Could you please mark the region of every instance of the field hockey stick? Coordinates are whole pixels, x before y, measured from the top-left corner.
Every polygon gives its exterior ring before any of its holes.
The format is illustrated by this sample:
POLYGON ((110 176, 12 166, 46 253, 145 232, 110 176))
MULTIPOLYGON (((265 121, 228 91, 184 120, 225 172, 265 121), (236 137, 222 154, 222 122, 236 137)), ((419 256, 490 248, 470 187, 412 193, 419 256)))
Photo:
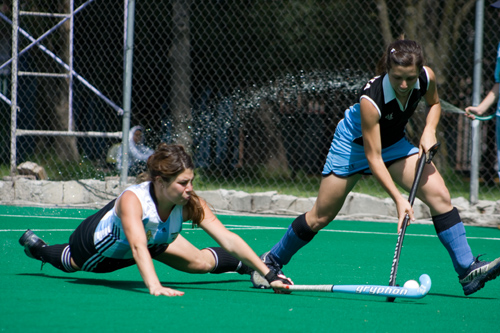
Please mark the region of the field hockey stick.
POLYGON ((388 297, 399 298, 420 299, 427 295, 431 287, 431 278, 426 274, 422 274, 419 279, 421 285, 417 288, 413 288, 394 286, 368 285, 285 285, 284 289, 291 291, 303 291, 324 292, 341 293, 388 297))
MULTIPOLYGON (((409 200, 411 207, 413 205, 420 180, 426 163, 430 163, 432 159, 440 145, 440 143, 436 143, 435 145, 431 147, 427 153, 422 154, 421 158, 420 158, 414 181, 411 188, 408 201, 409 200)), ((406 214, 400 231, 398 237, 390 275, 389 286, 396 286, 396 279, 399 262, 400 255, 403 243, 404 236, 405 234, 409 219, 409 215, 406 214)), ((387 300, 388 302, 392 302, 396 299, 393 297, 388 297, 387 300)))
MULTIPOLYGON (((452 104, 442 100, 440 102, 442 106, 442 108, 453 113, 461 114, 465 115, 468 114, 472 114, 465 111, 457 107, 452 104)), ((476 120, 483 121, 491 120, 496 116, 493 114, 486 116, 481 116, 473 114, 476 120)))

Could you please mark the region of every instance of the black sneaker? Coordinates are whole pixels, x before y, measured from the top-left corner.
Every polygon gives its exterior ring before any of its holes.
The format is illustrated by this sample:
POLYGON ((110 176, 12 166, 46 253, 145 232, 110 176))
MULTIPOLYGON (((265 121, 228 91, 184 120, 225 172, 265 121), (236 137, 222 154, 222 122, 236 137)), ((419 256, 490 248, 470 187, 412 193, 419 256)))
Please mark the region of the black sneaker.
POLYGON ((28 257, 40 260, 44 261, 43 260, 40 256, 35 254, 37 249, 47 246, 47 244, 30 230, 29 229, 20 237, 19 241, 20 245, 24 247, 24 251, 28 257))
MULTIPOLYGON (((280 266, 270 252, 266 252, 260 256, 261 260, 265 263, 267 267, 277 275, 283 275, 283 272, 281 270, 282 267, 280 266)), ((255 288, 263 289, 267 289, 271 288, 267 280, 261 274, 254 270, 251 275, 251 282, 255 288)))
POLYGON ((459 276, 459 282, 461 283, 465 295, 470 295, 483 288, 485 283, 489 281, 494 279, 500 275, 500 258, 494 259, 496 260, 490 262, 484 261, 479 260, 480 255, 475 258, 475 259, 467 271, 461 276, 459 276))

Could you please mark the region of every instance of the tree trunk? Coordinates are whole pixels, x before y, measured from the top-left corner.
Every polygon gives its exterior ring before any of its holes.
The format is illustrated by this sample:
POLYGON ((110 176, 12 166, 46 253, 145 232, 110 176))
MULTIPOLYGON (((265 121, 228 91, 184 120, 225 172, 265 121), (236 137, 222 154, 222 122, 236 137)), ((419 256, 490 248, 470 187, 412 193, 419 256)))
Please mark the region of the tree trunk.
POLYGON ((381 30, 384 41, 384 46, 387 46, 392 42, 393 38, 391 33, 390 22, 388 14, 387 4, 385 0, 378 0, 377 2, 377 6, 379 14, 379 18, 381 30))
POLYGON ((192 122, 190 98, 191 98, 191 70, 190 47, 190 28, 189 21, 191 0, 173 0, 173 37, 172 46, 169 53, 169 61, 171 65, 172 76, 170 99, 170 109, 172 117, 173 142, 184 145, 188 151, 191 151, 192 139, 191 134, 192 122))
MULTIPOLYGON (((62 131, 74 130, 69 128, 69 78, 48 78, 41 81, 51 89, 44 89, 46 105, 47 109, 46 114, 48 118, 51 130, 62 131)), ((70 52, 69 48, 70 44, 70 22, 68 20, 50 35, 46 41, 57 50, 56 53, 65 63, 69 63, 70 52)), ((56 154, 61 161, 70 162, 78 161, 80 158, 77 147, 77 141, 76 137, 56 136, 52 138, 54 143, 53 147, 56 154)), ((65 13, 70 13, 70 0, 59 0, 57 5, 49 6, 43 6, 38 11, 65 13)), ((48 21, 37 17, 38 22, 48 23, 48 21)), ((42 25, 46 31, 51 27, 42 25)), ((41 70, 44 71, 45 66, 40 65, 41 70)))
POLYGON ((460 30, 466 16, 473 8, 475 4, 475 0, 452 0, 446 1, 441 12, 435 8, 438 4, 434 1, 423 0, 413 1, 407 1, 404 8, 388 9, 386 0, 378 0, 377 3, 379 22, 384 40, 385 46, 404 33, 406 39, 410 39, 418 41, 423 47, 425 51, 426 62, 436 73, 438 84, 446 82, 447 78, 445 69, 449 64, 451 56, 455 50, 457 42, 460 37, 460 30), (394 32, 390 29, 394 22, 390 22, 389 16, 389 11, 397 11, 395 16, 404 24, 403 31, 398 31, 394 32))

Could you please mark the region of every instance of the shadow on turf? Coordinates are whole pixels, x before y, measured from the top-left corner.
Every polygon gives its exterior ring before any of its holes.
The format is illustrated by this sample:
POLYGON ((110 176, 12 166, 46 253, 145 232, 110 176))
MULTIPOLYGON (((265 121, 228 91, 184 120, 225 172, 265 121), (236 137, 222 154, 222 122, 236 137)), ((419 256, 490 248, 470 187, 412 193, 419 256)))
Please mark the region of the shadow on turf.
POLYGON ((452 295, 448 294, 433 293, 429 293, 428 295, 441 297, 454 298, 470 298, 488 300, 493 300, 498 298, 486 297, 481 297, 473 295, 471 296, 452 295))
MULTIPOLYGON (((83 278, 67 276, 54 276, 41 273, 23 273, 16 275, 26 276, 65 280, 65 281, 73 284, 102 286, 116 289, 141 293, 145 293, 146 288, 143 281, 130 281, 89 278, 83 278)), ((189 289, 194 290, 199 289, 217 291, 226 291, 230 289, 226 288, 207 288, 208 285, 217 285, 231 283, 236 283, 245 282, 245 280, 237 279, 231 279, 232 280, 208 281, 184 282, 162 282, 163 285, 175 289, 189 289), (204 286, 202 289, 195 286, 204 286)), ((465 296, 434 293, 429 293, 428 296, 432 296, 452 298, 470 298, 488 300, 497 299, 491 297, 465 296)), ((385 301, 383 297, 375 297, 371 298, 363 297, 355 297, 344 295, 343 299, 358 300, 376 302, 385 301)), ((323 297, 324 298, 339 298, 332 295, 311 295, 310 293, 304 294, 297 292, 290 296, 313 298, 323 297)), ((395 301, 402 303, 423 304, 420 300, 403 299, 395 301)), ((252 293, 260 290, 249 286, 249 290, 233 289, 230 291, 239 292, 248 292, 252 293)))
MULTIPOLYGON (((24 276, 39 277, 45 278, 65 280, 67 282, 75 284, 100 286, 135 292, 144 293, 146 288, 143 281, 130 281, 89 278, 85 278, 66 276, 54 276, 41 273, 24 273, 16 275, 24 276)), ((210 281, 182 282, 162 282, 163 285, 175 289, 199 289, 219 291, 225 291, 229 288, 197 288, 194 286, 201 285, 205 286, 210 285, 214 285, 232 283, 239 283, 244 282, 244 280, 230 279, 232 280, 210 281)), ((243 292, 251 292, 256 290, 252 288, 250 291, 246 291, 233 289, 232 291, 243 292)))

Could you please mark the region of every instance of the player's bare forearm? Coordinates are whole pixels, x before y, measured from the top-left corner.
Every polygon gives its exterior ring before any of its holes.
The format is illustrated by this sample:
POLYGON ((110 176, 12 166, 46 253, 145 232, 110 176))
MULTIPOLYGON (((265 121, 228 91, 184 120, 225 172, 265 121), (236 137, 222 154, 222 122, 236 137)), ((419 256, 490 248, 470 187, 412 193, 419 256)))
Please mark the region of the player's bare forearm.
POLYGON ((162 287, 155 270, 152 260, 151 256, 146 246, 136 246, 132 244, 131 247, 134 259, 136 263, 142 278, 146 286, 151 293, 153 291, 162 287))
POLYGON ((469 112, 474 114, 481 115, 487 111, 490 107, 498 101, 499 95, 499 89, 500 85, 499 83, 495 83, 493 87, 488 93, 478 106, 470 106, 466 108, 465 109, 466 112, 469 112))

